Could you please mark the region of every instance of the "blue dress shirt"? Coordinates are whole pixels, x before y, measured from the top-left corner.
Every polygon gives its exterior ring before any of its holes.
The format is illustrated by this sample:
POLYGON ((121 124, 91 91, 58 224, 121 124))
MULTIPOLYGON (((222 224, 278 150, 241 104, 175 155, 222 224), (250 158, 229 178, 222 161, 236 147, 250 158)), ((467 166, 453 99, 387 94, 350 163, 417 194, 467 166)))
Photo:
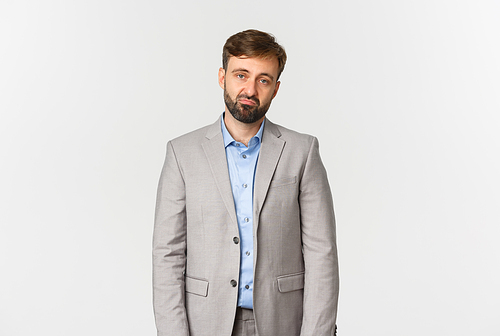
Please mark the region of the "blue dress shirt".
POLYGON ((243 143, 235 141, 226 128, 223 115, 221 125, 226 154, 226 157, 232 190, 238 224, 240 237, 240 265, 238 299, 238 306, 244 308, 253 309, 253 200, 253 193, 256 167, 261 145, 264 123, 263 121, 258 132, 248 143, 248 148, 243 143))

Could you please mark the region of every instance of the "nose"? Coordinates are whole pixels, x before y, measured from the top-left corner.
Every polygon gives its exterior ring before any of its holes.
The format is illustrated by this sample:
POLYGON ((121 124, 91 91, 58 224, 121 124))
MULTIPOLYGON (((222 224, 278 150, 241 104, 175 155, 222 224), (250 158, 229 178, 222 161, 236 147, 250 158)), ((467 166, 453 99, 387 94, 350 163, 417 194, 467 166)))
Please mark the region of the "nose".
POLYGON ((246 84, 244 91, 244 93, 249 97, 253 97, 255 94, 256 96, 256 85, 254 81, 248 81, 246 84))

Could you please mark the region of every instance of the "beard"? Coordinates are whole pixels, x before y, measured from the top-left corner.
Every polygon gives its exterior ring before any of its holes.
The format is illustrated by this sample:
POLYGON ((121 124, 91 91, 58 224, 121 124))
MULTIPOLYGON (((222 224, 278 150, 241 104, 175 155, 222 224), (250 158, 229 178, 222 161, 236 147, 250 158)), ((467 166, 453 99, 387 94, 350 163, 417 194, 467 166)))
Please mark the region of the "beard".
POLYGON ((261 106, 260 102, 257 98, 248 96, 244 94, 238 95, 233 101, 224 87, 224 101, 227 108, 233 117, 237 120, 241 122, 249 124, 254 123, 264 117, 268 110, 271 104, 271 100, 266 104, 261 106), (239 99, 245 99, 253 101, 257 105, 247 105, 239 103, 239 99))

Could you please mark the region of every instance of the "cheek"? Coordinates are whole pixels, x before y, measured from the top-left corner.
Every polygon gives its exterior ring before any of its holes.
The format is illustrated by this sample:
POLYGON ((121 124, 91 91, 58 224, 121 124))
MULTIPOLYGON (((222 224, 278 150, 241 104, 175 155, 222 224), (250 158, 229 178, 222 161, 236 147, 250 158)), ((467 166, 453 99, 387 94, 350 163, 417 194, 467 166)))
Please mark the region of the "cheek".
POLYGON ((226 83, 226 88, 227 92, 231 95, 236 95, 241 91, 238 86, 234 82, 228 81, 226 83))
POLYGON ((275 90, 266 90, 265 94, 263 95, 265 102, 268 102, 272 100, 273 99, 274 91, 275 90))

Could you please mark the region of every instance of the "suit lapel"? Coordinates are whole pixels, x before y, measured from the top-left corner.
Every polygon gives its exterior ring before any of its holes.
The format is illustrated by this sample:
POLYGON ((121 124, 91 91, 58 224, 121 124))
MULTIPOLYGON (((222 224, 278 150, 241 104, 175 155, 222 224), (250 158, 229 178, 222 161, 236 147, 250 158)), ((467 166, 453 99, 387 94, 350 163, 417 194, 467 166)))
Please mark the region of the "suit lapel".
POLYGON ((285 144, 284 140, 280 139, 281 134, 276 125, 266 119, 265 123, 260 151, 256 171, 254 190, 254 205, 255 219, 254 232, 257 232, 257 228, 259 221, 258 219, 270 185, 273 176, 285 144))
POLYGON ((221 118, 219 118, 217 122, 210 126, 208 130, 202 146, 208 161, 218 189, 232 222, 237 224, 236 214, 228 170, 225 150, 221 128, 221 118))

